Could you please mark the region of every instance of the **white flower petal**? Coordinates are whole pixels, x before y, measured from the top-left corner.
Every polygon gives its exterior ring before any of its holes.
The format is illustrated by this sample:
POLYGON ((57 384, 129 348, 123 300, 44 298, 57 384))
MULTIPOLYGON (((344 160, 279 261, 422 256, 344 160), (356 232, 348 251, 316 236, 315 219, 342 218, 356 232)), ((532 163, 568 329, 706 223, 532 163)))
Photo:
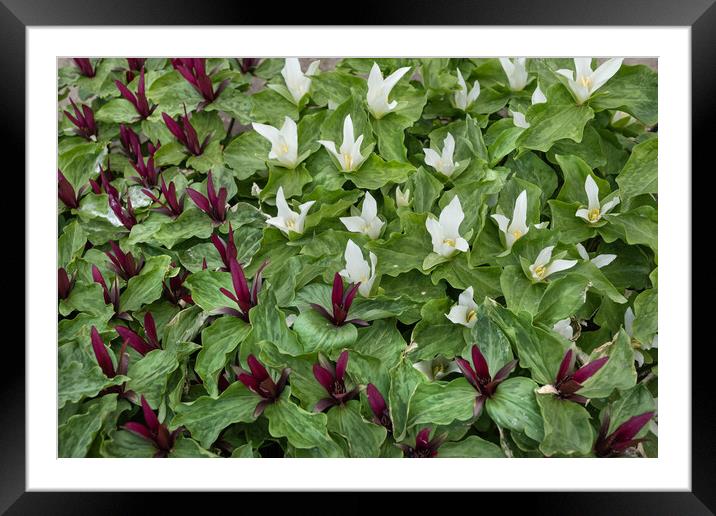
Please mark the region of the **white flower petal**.
POLYGON ((618 256, 614 254, 604 254, 602 255, 598 255, 590 261, 598 268, 602 268, 608 265, 614 261, 618 256))

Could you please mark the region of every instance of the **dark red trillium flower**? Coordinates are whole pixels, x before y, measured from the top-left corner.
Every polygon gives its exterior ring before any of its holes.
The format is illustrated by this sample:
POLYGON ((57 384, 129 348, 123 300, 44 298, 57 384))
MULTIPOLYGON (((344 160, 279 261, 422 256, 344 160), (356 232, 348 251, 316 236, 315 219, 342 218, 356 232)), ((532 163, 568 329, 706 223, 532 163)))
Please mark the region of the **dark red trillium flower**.
POLYGON ((254 412, 256 418, 262 414, 266 406, 278 400, 285 387, 291 368, 285 368, 282 370, 278 381, 274 382, 265 367, 252 354, 246 359, 251 372, 246 371, 239 367, 233 366, 239 380, 251 391, 259 395, 263 399, 257 405, 254 412))
POLYGON ((220 256, 224 265, 220 270, 226 272, 230 271, 232 261, 237 260, 237 249, 235 244, 232 226, 230 222, 228 236, 226 242, 222 238, 215 234, 211 234, 211 240, 213 244, 220 256))
POLYGON ((190 121, 185 109, 185 115, 179 115, 179 123, 166 113, 162 113, 162 117, 167 127, 172 134, 189 152, 195 156, 201 155, 209 142, 210 135, 208 135, 200 145, 198 136, 196 131, 190 121))
POLYGON ((166 458, 173 448, 177 438, 182 430, 182 426, 170 432, 165 424, 160 424, 156 414, 151 408, 144 397, 145 396, 141 396, 141 403, 145 424, 137 422, 128 422, 120 427, 152 443, 156 449, 155 458, 166 458))
POLYGON ((329 321, 336 326, 341 326, 348 323, 354 324, 357 326, 368 326, 369 323, 360 319, 354 319, 346 320, 351 306, 360 286, 360 282, 354 284, 350 283, 344 293, 343 280, 339 274, 335 272, 332 293, 332 313, 323 307, 315 303, 309 305, 329 321))
POLYGON ((223 307, 216 310, 215 312, 236 316, 249 323, 249 310, 258 304, 258 294, 262 285, 262 272, 269 263, 269 260, 264 261, 256 272, 253 283, 250 287, 245 276, 243 268, 240 262, 233 258, 230 262, 230 271, 234 290, 234 294, 221 286, 220 290, 223 294, 237 304, 239 308, 238 310, 231 307, 223 307))
POLYGON ((474 409, 474 417, 479 416, 486 400, 492 397, 498 385, 508 377, 517 364, 518 360, 513 360, 509 362, 496 373, 494 378, 490 376, 488 365, 484 356, 477 345, 473 345, 471 352, 474 369, 467 360, 460 357, 456 358, 456 362, 460 370, 471 385, 476 389, 478 393, 474 409))
POLYGON ((113 192, 108 192, 108 201, 110 208, 114 213, 118 220, 123 224, 126 229, 131 230, 133 226, 137 224, 137 220, 131 202, 131 200, 128 195, 126 201, 127 205, 126 210, 121 204, 117 190, 112 187, 113 192))
POLYGON ((242 73, 248 73, 253 71, 257 66, 259 64, 260 58, 237 58, 238 63, 242 73))
POLYGON ((80 74, 86 77, 91 78, 95 76, 96 72, 92 65, 92 64, 89 58, 73 58, 74 63, 79 68, 80 74))
POLYGON ((143 69, 147 58, 126 58, 128 65, 128 69, 126 72, 126 82, 128 83, 132 81, 136 73, 143 69))
POLYGON ((135 259, 131 252, 124 253, 116 242, 110 240, 111 251, 106 251, 105 253, 112 263, 110 264, 110 268, 116 272, 116 274, 126 281, 139 274, 144 265, 144 258, 142 257, 135 259))
POLYGON ((378 389, 371 383, 367 384, 366 392, 369 405, 374 415, 373 422, 382 426, 392 433, 393 429, 388 406, 384 398, 378 389))
POLYGON ((213 87, 212 80, 205 70, 205 58, 175 58, 170 60, 174 68, 201 94, 204 99, 206 104, 213 102, 228 85, 229 79, 223 80, 215 90, 213 87))
POLYGON ((147 189, 142 189, 142 192, 149 197, 152 201, 161 205, 161 208, 154 208, 153 210, 174 218, 178 217, 183 212, 185 195, 184 194, 179 198, 177 198, 175 183, 170 182, 168 188, 163 178, 161 178, 160 190, 166 202, 162 202, 159 197, 149 190, 147 189))
POLYGON ((108 161, 108 167, 106 170, 100 165, 99 181, 89 179, 89 183, 93 192, 99 196, 103 190, 110 196, 119 196, 119 193, 116 188, 111 185, 112 175, 109 165, 109 158, 108 161))
POLYGON ((140 143, 139 137, 131 128, 124 125, 125 124, 120 124, 120 142, 124 151, 128 156, 130 161, 137 161, 137 155, 135 154, 135 150, 140 143))
POLYGON ((112 304, 117 318, 125 320, 132 320, 129 314, 120 310, 120 305, 119 279, 116 275, 111 287, 108 287, 106 282, 101 272, 97 266, 93 264, 92 269, 92 273, 93 281, 97 283, 102 287, 104 300, 105 304, 112 304))
POLYGON ((96 327, 92 325, 91 332, 91 343, 97 361, 104 374, 109 378, 113 378, 118 375, 125 375, 127 371, 129 358, 126 352, 126 342, 121 348, 119 356, 118 365, 116 369, 115 368, 108 351, 96 327))
POLYGON ((154 154, 158 148, 149 142, 148 147, 149 155, 146 161, 142 154, 138 140, 133 140, 134 149, 133 153, 136 159, 130 162, 137 173, 139 177, 130 178, 135 182, 149 188, 157 186, 158 182, 158 177, 161 172, 160 168, 155 166, 154 161, 154 154))
POLYGON ((595 446, 595 454, 599 457, 609 457, 622 455, 628 449, 647 439, 633 439, 639 432, 654 416, 654 412, 650 411, 633 417, 620 425, 615 431, 608 435, 607 434, 610 422, 610 417, 608 413, 604 417, 595 446))
POLYGON ((319 359, 320 364, 313 364, 313 374, 316 379, 328 393, 329 397, 319 400, 314 407, 314 412, 321 412, 335 405, 343 405, 347 402, 357 397, 359 393, 358 387, 348 390, 345 384, 345 376, 346 368, 349 357, 349 353, 346 349, 340 355, 335 365, 320 354, 319 359))
POLYGON ((98 133, 98 128, 95 121, 92 109, 88 105, 81 104, 81 111, 75 103, 73 99, 69 99, 74 111, 74 116, 69 111, 65 110, 64 113, 71 123, 76 127, 75 131, 79 136, 92 141, 96 140, 98 133))
POLYGON ((158 338, 155 322, 151 313, 147 312, 144 317, 144 327, 146 339, 142 337, 134 331, 127 327, 121 326, 114 327, 115 329, 127 344, 143 356, 155 349, 161 349, 161 345, 158 338))
POLYGON ((583 404, 588 403, 588 399, 575 393, 582 388, 583 383, 601 369, 608 362, 609 357, 603 357, 588 363, 574 371, 575 361, 576 357, 571 349, 568 349, 559 368, 555 382, 553 387, 558 391, 557 395, 562 399, 566 399, 583 404))
POLYGON ((148 118, 153 113, 157 106, 155 105, 150 106, 146 95, 144 69, 140 71, 136 95, 130 89, 119 80, 115 80, 115 84, 122 96, 133 105, 141 120, 148 118))
MULTIPOLYGON (((175 276, 169 278, 163 285, 163 294, 166 299, 173 304, 181 306, 188 304, 193 304, 193 300, 188 289, 184 286, 184 282, 189 275, 189 270, 182 270, 175 276)), ((171 263, 172 267, 176 267, 174 263, 171 263)))
POLYGON ((206 214, 217 224, 222 224, 226 219, 227 210, 226 209, 226 201, 228 193, 226 187, 220 187, 218 195, 216 193, 211 172, 209 172, 207 179, 207 196, 205 196, 193 188, 186 188, 186 192, 197 207, 206 214))
POLYGON ((74 285, 76 277, 76 273, 70 277, 67 272, 64 268, 58 268, 58 295, 59 299, 66 299, 69 295, 74 285))
POLYGON ((447 433, 441 434, 429 439, 431 428, 427 427, 422 430, 417 434, 416 439, 415 446, 412 446, 404 444, 397 444, 397 446, 403 450, 405 458, 432 458, 437 456, 439 447, 447 439, 447 433))
POLYGON ((79 208, 79 198, 85 189, 86 185, 80 188, 76 194, 71 184, 66 178, 62 172, 58 169, 58 197, 68 208, 75 209, 79 208))

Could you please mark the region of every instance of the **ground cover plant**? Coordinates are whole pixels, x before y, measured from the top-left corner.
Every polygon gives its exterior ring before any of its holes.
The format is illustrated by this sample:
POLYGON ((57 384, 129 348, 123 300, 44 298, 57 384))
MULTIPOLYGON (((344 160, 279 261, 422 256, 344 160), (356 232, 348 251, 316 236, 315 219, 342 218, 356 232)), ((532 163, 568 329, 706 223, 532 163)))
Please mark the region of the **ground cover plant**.
POLYGON ((74 59, 59 66, 58 245, 58 454, 63 457, 651 457, 657 455, 657 74, 653 69, 618 59, 342 59, 327 66, 311 60, 235 58, 74 59))

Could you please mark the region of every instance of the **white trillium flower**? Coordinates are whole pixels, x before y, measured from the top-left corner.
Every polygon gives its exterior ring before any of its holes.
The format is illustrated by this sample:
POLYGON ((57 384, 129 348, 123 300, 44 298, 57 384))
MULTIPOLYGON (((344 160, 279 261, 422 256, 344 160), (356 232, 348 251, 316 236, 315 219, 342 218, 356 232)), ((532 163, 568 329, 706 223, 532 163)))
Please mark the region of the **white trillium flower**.
POLYGON ((530 124, 526 120, 525 114, 519 112, 513 111, 509 111, 512 116, 514 125, 520 128, 529 128, 530 124))
POLYGON ((425 375, 431 381, 439 380, 448 375, 454 372, 459 372, 459 368, 454 360, 449 360, 442 356, 439 356, 431 360, 426 360, 414 363, 413 367, 425 375))
POLYGON ((306 215, 310 208, 316 201, 311 201, 304 203, 299 206, 299 213, 292 211, 286 201, 282 187, 279 187, 276 196, 277 217, 268 217, 267 223, 280 229, 283 233, 288 235, 289 230, 300 234, 303 233, 306 215))
POLYGON ((613 58, 606 61, 595 70, 591 70, 591 58, 574 58, 576 77, 572 70, 564 69, 557 70, 557 73, 567 78, 569 87, 576 99, 578 104, 582 104, 590 98, 595 91, 601 87, 613 76, 617 73, 623 60, 622 58, 613 58))
POLYGON ((597 222, 612 209, 619 204, 620 200, 618 196, 614 197, 607 202, 601 205, 599 198, 599 190, 597 185, 591 175, 588 175, 585 182, 585 190, 588 200, 588 207, 578 209, 575 214, 577 216, 592 224, 597 222))
POLYGON ((442 154, 438 154, 435 150, 427 148, 423 149, 425 156, 425 163, 449 178, 459 164, 453 161, 453 159, 455 148, 455 141, 453 136, 449 132, 444 140, 442 154))
POLYGON ((367 82, 368 88, 367 97, 368 109, 375 119, 379 119, 395 109, 399 103, 396 101, 389 102, 388 99, 391 91, 398 82, 410 69, 410 67, 404 67, 397 70, 383 80, 382 72, 376 63, 374 63, 369 75, 367 82))
MULTIPOLYGON (((515 241, 528 233, 529 227, 526 222, 527 210, 527 193, 524 189, 518 196, 515 202, 512 219, 500 214, 494 214, 490 216, 497 222, 499 230, 504 234, 507 251, 511 249, 515 241)), ((545 227, 541 224, 535 227, 541 226, 545 227)))
POLYGON ((405 192, 401 191, 400 186, 397 186, 395 194, 396 202, 397 207, 408 207, 410 202, 410 190, 406 188, 405 192))
POLYGON ((570 340, 573 338, 573 330, 570 317, 562 320, 558 321, 554 324, 552 329, 557 333, 565 338, 565 339, 570 340))
POLYGON ((608 265, 618 257, 614 254, 608 254, 598 255, 590 259, 589 255, 584 247, 581 243, 577 243, 576 246, 578 252, 581 258, 594 264, 598 268, 602 268, 608 265))
POLYGON ((508 79, 511 91, 521 91, 527 85, 529 77, 526 68, 526 58, 515 58, 514 61, 508 58, 500 58, 499 60, 508 79))
POLYGON ((262 189, 261 189, 257 183, 253 182, 252 184, 251 191, 251 195, 255 197, 259 197, 260 194, 262 189))
POLYGON ((366 190, 363 202, 361 216, 340 217, 340 220, 344 225, 348 231, 356 233, 362 233, 368 236, 372 239, 376 239, 380 236, 381 230, 385 223, 377 216, 377 203, 370 193, 366 190))
POLYGON ((321 61, 314 61, 309 65, 305 74, 302 72, 299 60, 298 58, 286 58, 284 67, 281 72, 287 88, 297 105, 301 100, 309 91, 311 83, 310 76, 315 74, 321 61))
POLYGON ((460 225, 464 219, 464 214, 457 194, 448 205, 442 210, 438 219, 430 216, 426 219, 426 229, 430 233, 434 252, 444 257, 449 257, 460 251, 465 252, 469 250, 469 246, 467 241, 459 235, 459 229, 460 225))
POLYGON ((277 161, 283 166, 287 168, 292 169, 296 167, 298 163, 298 148, 297 125, 292 119, 286 116, 283 124, 280 130, 272 126, 258 123, 251 123, 254 130, 270 142, 272 147, 268 155, 268 159, 277 161))
POLYGON ((347 243, 344 255, 346 264, 345 268, 338 273, 348 281, 352 283, 360 282, 358 290, 363 297, 368 297, 371 291, 376 276, 375 272, 377 263, 377 258, 374 253, 369 252, 370 265, 363 257, 362 251, 359 246, 349 239, 347 243))
POLYGON ((331 141, 321 140, 317 141, 326 148, 339 162, 343 171, 348 172, 354 171, 358 169, 367 157, 362 155, 360 151, 364 136, 360 135, 356 140, 354 137, 354 127, 349 113, 344 120, 343 133, 343 140, 338 152, 336 149, 336 144, 331 141))
POLYGON ((541 90, 538 84, 534 91, 531 98, 531 104, 534 105, 547 102, 547 99, 545 95, 541 90))
POLYGON ((468 87, 459 69, 457 69, 457 78, 460 89, 454 93, 453 98, 455 107, 465 112, 469 107, 480 95, 480 86, 478 80, 474 81, 472 89, 468 92, 468 87))
POLYGON ((577 260, 567 260, 559 259, 552 261, 552 252, 555 246, 548 246, 541 251, 533 264, 529 266, 529 269, 533 279, 539 282, 543 281, 549 276, 553 274, 570 268, 577 264, 577 260))
POLYGON ((630 337, 635 359, 635 360, 640 368, 644 362, 644 357, 640 350, 642 349, 646 350, 654 348, 658 348, 658 335, 654 335, 653 339, 651 343, 643 343, 636 341, 633 335, 633 324, 635 317, 635 315, 631 307, 628 307, 625 312, 624 319, 624 329, 628 336, 630 337))
POLYGON ((473 328, 477 319, 477 305, 474 301, 474 293, 472 287, 467 287, 459 296, 458 303, 452 306, 449 312, 446 316, 453 323, 462 325, 468 328, 473 328))

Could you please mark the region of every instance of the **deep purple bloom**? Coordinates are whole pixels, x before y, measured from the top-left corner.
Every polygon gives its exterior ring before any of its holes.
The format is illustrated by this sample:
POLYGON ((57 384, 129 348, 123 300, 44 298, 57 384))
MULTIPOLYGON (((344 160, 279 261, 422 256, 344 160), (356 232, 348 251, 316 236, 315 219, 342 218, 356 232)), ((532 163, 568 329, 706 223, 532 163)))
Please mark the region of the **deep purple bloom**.
POLYGON ((118 375, 125 375, 127 371, 129 358, 126 352, 126 344, 123 345, 120 351, 117 368, 115 368, 106 346, 94 325, 91 329, 91 342, 94 354, 99 365, 104 374, 109 378, 113 378, 118 375))
POLYGON ((253 71, 257 66, 259 64, 260 58, 237 58, 241 71, 241 72, 245 74, 253 71))
POLYGON ((422 430, 417 434, 416 439, 415 446, 412 446, 404 444, 397 444, 403 451, 406 458, 432 458, 437 456, 439 447, 447 439, 447 434, 444 433, 429 439, 431 428, 427 427, 422 430))
POLYGON ((126 82, 128 83, 132 81, 136 73, 144 69, 144 65, 146 61, 146 58, 126 58, 128 65, 128 69, 126 72, 126 82))
POLYGON ((111 209, 119 221, 123 224, 126 229, 131 230, 133 226, 137 224, 137 220, 131 203, 131 199, 127 195, 127 205, 126 210, 121 204, 117 190, 112 187, 113 192, 108 192, 108 202, 111 209))
POLYGON ((622 455, 627 449, 632 447, 645 440, 644 438, 638 439, 634 438, 639 432, 654 416, 654 412, 650 411, 633 417, 620 425, 615 431, 608 435, 607 434, 610 422, 610 417, 608 413, 604 417, 595 446, 595 454, 599 457, 609 457, 622 455))
POLYGON ((212 173, 209 171, 207 179, 207 196, 205 196, 193 188, 186 188, 186 192, 197 207, 209 216, 217 224, 222 224, 226 219, 227 210, 226 209, 226 201, 228 193, 226 187, 220 187, 218 196, 214 187, 212 173))
POLYGON ((155 349, 161 349, 161 345, 158 338, 155 322, 151 313, 147 312, 144 317, 144 327, 146 339, 141 337, 139 334, 127 327, 121 326, 114 327, 115 329, 127 344, 143 356, 155 349))
POLYGON ((259 395, 262 399, 257 405, 254 412, 256 418, 262 414, 266 406, 278 400, 285 387, 287 379, 291 371, 289 367, 282 370, 278 381, 274 382, 265 367, 252 354, 247 357, 247 362, 250 369, 250 373, 236 366, 234 368, 239 380, 251 391, 259 395))
POLYGON ((58 295, 59 299, 66 299, 69 295, 74 285, 76 277, 76 273, 70 277, 67 272, 64 268, 58 268, 58 295))
POLYGON ((93 281, 101 286, 103 290, 103 296, 105 304, 111 304, 114 309, 116 317, 126 320, 131 320, 131 316, 125 312, 121 312, 120 305, 119 278, 116 275, 111 287, 108 286, 100 270, 96 265, 92 265, 92 273, 93 281))
POLYGON ((86 77, 91 78, 95 76, 96 72, 92 65, 92 64, 89 58, 73 58, 74 63, 79 68, 80 74, 86 77))
POLYGON ((393 429, 389 409, 384 398, 378 389, 371 383, 368 383, 366 390, 366 393, 370 407, 374 415, 373 421, 377 424, 382 426, 392 433, 393 429))
POLYGON ((228 236, 226 242, 222 238, 215 234, 211 234, 211 240, 221 258, 224 265, 220 270, 226 272, 230 271, 232 261, 237 260, 237 249, 235 244, 232 226, 230 222, 228 236))
POLYGON ((574 372, 575 361, 576 357, 571 349, 568 349, 562 361, 555 380, 554 387, 557 391, 557 395, 561 398, 584 404, 587 403, 588 399, 575 393, 582 388, 583 383, 601 369, 610 358, 606 356, 595 360, 586 364, 574 372))
POLYGON ((175 58, 171 60, 173 66, 202 96, 205 100, 205 104, 211 103, 216 99, 229 83, 229 79, 223 80, 215 90, 214 90, 211 78, 206 72, 204 58, 175 58))
POLYGON ((221 286, 220 290, 223 294, 237 304, 239 308, 225 307, 217 309, 217 313, 221 313, 236 316, 249 323, 249 310, 258 304, 258 294, 262 285, 262 273, 264 269, 268 264, 268 260, 263 262, 257 271, 252 284, 250 288, 246 278, 241 263, 234 258, 230 262, 230 271, 234 290, 234 294, 221 286))
POLYGON ((154 195, 154 193, 147 189, 143 189, 142 192, 149 197, 152 201, 161 205, 161 208, 156 208, 153 210, 174 218, 178 217, 183 212, 185 195, 184 194, 179 198, 177 199, 176 188, 173 182, 170 182, 168 188, 163 178, 160 178, 161 182, 160 188, 166 202, 162 202, 158 196, 154 195))
POLYGON ((98 130, 92 109, 88 105, 81 104, 81 111, 75 103, 73 99, 69 99, 74 111, 74 117, 69 111, 65 110, 64 113, 76 128, 75 131, 79 136, 92 141, 96 140, 98 134, 98 130))
POLYGON ((98 195, 102 193, 103 189, 109 196, 119 196, 119 193, 117 189, 111 185, 111 172, 109 168, 105 169, 100 165, 99 181, 89 179, 89 183, 93 192, 98 195))
POLYGON ((179 434, 182 430, 181 426, 170 433, 165 423, 160 424, 156 414, 151 408, 144 397, 145 396, 141 396, 141 403, 145 424, 137 422, 128 422, 123 425, 122 428, 152 443, 156 449, 155 458, 166 458, 172 450, 179 434))
POLYGON ((135 153, 135 149, 140 145, 139 137, 130 127, 120 124, 120 140, 123 149, 129 158, 130 161, 137 161, 137 156, 135 153))
MULTIPOLYGON (((165 298, 172 303, 180 306, 183 304, 193 304, 193 300, 188 289, 184 286, 184 282, 189 275, 189 270, 183 270, 176 275, 167 279, 163 286, 163 293, 165 298)), ((174 267, 175 263, 171 263, 172 267, 174 267)))
POLYGON ((332 293, 332 313, 325 308, 315 303, 311 303, 310 306, 321 314, 325 318, 336 326, 341 326, 345 324, 350 323, 360 326, 366 326, 370 325, 366 321, 359 319, 354 319, 346 320, 351 306, 360 285, 360 282, 354 284, 350 283, 344 293, 343 281, 339 274, 335 272, 332 293))
POLYGON ((157 106, 156 105, 150 106, 146 94, 145 84, 144 69, 141 69, 136 94, 131 91, 130 89, 119 80, 115 80, 115 84, 123 97, 132 104, 142 120, 148 118, 153 113, 157 106))
POLYGON ((79 206, 79 197, 85 189, 85 186, 81 187, 76 194, 74 189, 62 172, 58 168, 58 197, 68 208, 77 209, 79 206))
POLYGON ((138 139, 132 140, 134 160, 130 159, 130 163, 137 173, 139 177, 130 178, 137 183, 149 188, 157 186, 159 175, 162 171, 154 164, 154 154, 157 149, 151 142, 147 145, 149 154, 146 163, 142 153, 138 139))
POLYGON ((479 416, 486 400, 492 397, 498 385, 508 377, 517 364, 518 360, 512 360, 505 365, 496 373, 494 378, 491 377, 486 359, 477 345, 473 345, 471 352, 474 369, 467 360, 460 357, 456 357, 456 362, 460 370, 471 385, 475 388, 478 393, 475 404, 474 411, 474 417, 479 416))
POLYGON ((315 378, 319 382, 329 395, 329 397, 319 400, 314 407, 314 412, 321 412, 335 405, 343 405, 347 402, 357 397, 359 393, 358 387, 348 390, 345 384, 345 375, 349 354, 346 349, 340 355, 335 365, 320 354, 319 359, 320 364, 313 364, 313 373, 315 378))
POLYGON ((210 135, 208 135, 200 145, 198 136, 196 131, 190 121, 185 109, 185 115, 179 115, 179 123, 166 113, 162 113, 163 119, 168 129, 173 135, 189 152, 195 156, 201 155, 209 142, 210 135))
POLYGON ((144 265, 144 258, 142 257, 135 259, 131 252, 124 253, 116 242, 110 240, 111 251, 106 251, 105 253, 112 263, 110 266, 120 277, 126 281, 139 274, 144 265))

